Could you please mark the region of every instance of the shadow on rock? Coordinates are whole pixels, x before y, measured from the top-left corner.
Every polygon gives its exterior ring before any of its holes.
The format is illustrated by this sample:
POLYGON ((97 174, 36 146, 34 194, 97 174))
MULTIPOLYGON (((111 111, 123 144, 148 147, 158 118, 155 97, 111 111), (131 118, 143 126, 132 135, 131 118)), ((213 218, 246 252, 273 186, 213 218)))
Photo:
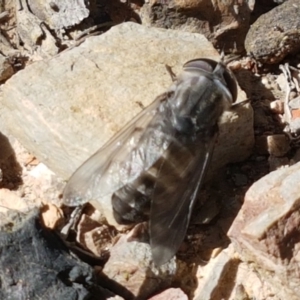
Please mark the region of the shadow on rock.
POLYGON ((22 168, 16 159, 16 156, 8 138, 0 132, 0 169, 2 172, 2 177, 0 183, 0 188, 6 188, 11 190, 15 190, 23 183, 21 175, 22 175, 22 168))

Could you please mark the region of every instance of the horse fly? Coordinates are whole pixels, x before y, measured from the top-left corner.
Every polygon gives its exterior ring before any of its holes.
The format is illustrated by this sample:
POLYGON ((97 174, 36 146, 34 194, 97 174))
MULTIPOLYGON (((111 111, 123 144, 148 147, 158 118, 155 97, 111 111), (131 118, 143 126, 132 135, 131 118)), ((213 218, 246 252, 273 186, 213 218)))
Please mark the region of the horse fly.
POLYGON ((149 231, 151 251, 154 263, 159 266, 170 260, 176 253, 185 236, 197 195, 202 184, 212 156, 215 142, 218 132, 218 121, 223 112, 227 109, 236 101, 237 93, 237 85, 233 75, 222 60, 218 63, 210 59, 195 59, 184 64, 182 73, 174 81, 170 88, 164 93, 158 97, 122 130, 76 170, 65 187, 63 197, 65 205, 72 206, 80 205, 92 200, 100 202, 109 195, 115 220, 121 224, 136 224, 149 219, 149 231))

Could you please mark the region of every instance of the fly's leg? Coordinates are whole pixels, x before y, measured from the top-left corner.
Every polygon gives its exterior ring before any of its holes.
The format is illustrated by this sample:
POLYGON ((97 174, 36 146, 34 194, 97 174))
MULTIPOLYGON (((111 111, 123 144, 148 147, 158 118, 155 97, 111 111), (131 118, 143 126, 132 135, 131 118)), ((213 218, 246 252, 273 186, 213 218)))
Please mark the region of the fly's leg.
POLYGON ((168 66, 170 65, 165 65, 165 67, 171 78, 172 82, 175 82, 177 79, 177 77, 175 73, 173 72, 172 67, 168 66))
POLYGON ((76 207, 71 214, 70 218, 67 224, 61 229, 60 233, 62 237, 63 237, 66 241, 68 237, 71 230, 75 230, 78 223, 82 214, 84 207, 84 205, 79 205, 81 206, 76 207))

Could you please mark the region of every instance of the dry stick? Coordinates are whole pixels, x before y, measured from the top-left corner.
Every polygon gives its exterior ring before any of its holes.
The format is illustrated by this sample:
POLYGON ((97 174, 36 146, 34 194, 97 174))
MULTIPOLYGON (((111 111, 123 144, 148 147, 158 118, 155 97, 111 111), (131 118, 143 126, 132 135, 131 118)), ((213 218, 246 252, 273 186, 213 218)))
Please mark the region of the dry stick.
POLYGON ((19 11, 23 10, 23 5, 22 0, 16 0, 16 9, 19 11))
POLYGON ((93 26, 89 28, 88 28, 82 32, 77 35, 74 39, 76 41, 80 40, 81 39, 86 36, 89 36, 93 34, 92 32, 104 27, 106 27, 116 25, 115 23, 110 21, 111 22, 107 22, 93 26))

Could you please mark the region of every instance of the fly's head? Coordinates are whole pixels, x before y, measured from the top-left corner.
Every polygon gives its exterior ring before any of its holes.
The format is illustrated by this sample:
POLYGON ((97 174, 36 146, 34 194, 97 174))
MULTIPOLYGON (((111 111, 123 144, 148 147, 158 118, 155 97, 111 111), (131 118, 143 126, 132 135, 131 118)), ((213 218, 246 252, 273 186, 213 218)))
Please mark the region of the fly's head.
POLYGON ((223 61, 222 57, 219 63, 211 59, 197 59, 191 60, 185 63, 183 67, 184 71, 195 73, 199 73, 199 76, 204 76, 213 80, 216 85, 224 92, 224 97, 228 103, 229 106, 235 102, 237 98, 237 85, 235 77, 233 73, 228 69, 223 61))

